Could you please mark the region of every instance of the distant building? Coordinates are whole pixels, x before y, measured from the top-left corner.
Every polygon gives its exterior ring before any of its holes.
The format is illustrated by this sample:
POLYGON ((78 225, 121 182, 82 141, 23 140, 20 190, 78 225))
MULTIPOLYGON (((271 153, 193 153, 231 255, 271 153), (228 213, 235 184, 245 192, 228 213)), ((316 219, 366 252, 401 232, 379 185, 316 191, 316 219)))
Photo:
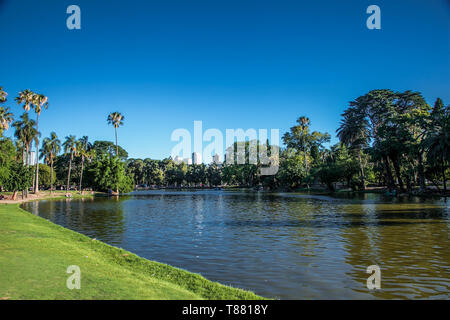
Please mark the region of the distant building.
POLYGON ((192 164, 197 164, 197 165, 202 163, 202 159, 201 154, 200 154, 196 152, 192 153, 192 164))
POLYGON ((187 165, 191 165, 192 163, 192 159, 190 158, 186 158, 181 161, 187 164, 187 165))
POLYGON ((181 164, 179 163, 183 162, 183 159, 179 156, 177 156, 174 158, 174 162, 177 164, 181 164))
POLYGON ((213 157, 213 163, 216 164, 221 164, 220 157, 220 155, 219 154, 215 154, 213 157))
POLYGON ((35 151, 31 151, 30 154, 30 158, 29 162, 31 166, 32 164, 32 166, 36 164, 36 153, 35 151))

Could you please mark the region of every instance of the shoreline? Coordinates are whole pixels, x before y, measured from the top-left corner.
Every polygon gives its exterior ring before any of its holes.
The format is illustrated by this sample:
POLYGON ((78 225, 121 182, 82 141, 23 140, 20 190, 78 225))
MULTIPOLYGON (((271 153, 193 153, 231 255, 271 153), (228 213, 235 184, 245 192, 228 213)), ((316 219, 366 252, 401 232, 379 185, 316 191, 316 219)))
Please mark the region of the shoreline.
POLYGON ((21 202, 0 206, 0 266, 4 272, 0 273, 0 298, 5 299, 127 299, 165 299, 169 300, 188 299, 234 299, 253 300, 266 299, 249 291, 224 285, 207 279, 196 273, 162 263, 146 259, 124 249, 118 248, 63 227, 20 208, 21 202), (82 282, 80 290, 69 290, 66 286, 67 275, 66 268, 71 265, 78 265, 82 271, 82 282))
POLYGON ((20 195, 16 200, 6 199, 0 200, 0 204, 19 204, 31 201, 47 200, 66 199, 89 198, 91 198, 96 196, 107 195, 104 193, 92 191, 85 191, 81 194, 77 191, 69 191, 68 193, 62 190, 58 190, 51 193, 48 191, 40 191, 38 195, 33 194, 35 193, 30 193, 27 198, 22 199, 20 195), (71 197, 66 197, 67 193, 71 194, 71 197))
MULTIPOLYGON (((192 191, 213 190, 219 188, 224 191, 243 190, 255 192, 288 193, 303 193, 317 195, 322 195, 351 194, 364 194, 368 193, 381 194, 386 194, 388 190, 387 187, 369 187, 364 190, 352 190, 348 188, 344 188, 333 191, 322 188, 314 188, 278 189, 272 189, 274 190, 267 189, 255 190, 255 187, 241 186, 204 187, 192 187, 185 186, 181 187, 170 187, 148 188, 138 188, 133 190, 133 192, 147 191, 166 190, 173 191, 194 190, 192 191)), ((416 192, 409 192, 399 193, 395 195, 389 194, 387 196, 396 197, 419 197, 428 198, 439 197, 446 198, 450 196, 450 190, 447 190, 447 194, 436 192, 432 189, 428 189, 424 192, 420 193, 417 188, 416 192)))

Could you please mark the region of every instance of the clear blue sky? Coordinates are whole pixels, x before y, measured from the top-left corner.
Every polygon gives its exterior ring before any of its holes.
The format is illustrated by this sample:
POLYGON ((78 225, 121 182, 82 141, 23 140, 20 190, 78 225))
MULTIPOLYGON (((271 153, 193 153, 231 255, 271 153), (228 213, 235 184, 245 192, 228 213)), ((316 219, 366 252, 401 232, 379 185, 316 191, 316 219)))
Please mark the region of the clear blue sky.
POLYGON ((119 142, 133 157, 161 159, 168 156, 175 143, 170 141, 171 132, 178 127, 193 130, 193 120, 202 120, 204 129, 213 128, 279 128, 281 134, 294 124, 298 116, 305 115, 312 120, 312 129, 331 133, 334 138, 341 114, 348 102, 372 89, 420 90, 430 104, 438 97, 450 104, 450 3, 445 0, 416 0, 276 1, 218 0, 152 1, 48 0, 32 1, 0 0, 1 47, 0 52, 0 84, 9 94, 9 105, 18 117, 22 112, 13 99, 19 91, 27 88, 49 96, 50 108, 41 114, 42 135, 47 136, 52 129, 62 138, 72 133, 77 136, 88 135, 91 140, 114 140, 114 130, 105 122, 108 112, 119 111, 125 115, 125 126, 119 129, 119 142), (80 5, 82 30, 67 30, 66 25, 66 7, 72 4, 80 5), (381 7, 381 30, 367 30, 366 25, 366 9, 371 3, 381 7))

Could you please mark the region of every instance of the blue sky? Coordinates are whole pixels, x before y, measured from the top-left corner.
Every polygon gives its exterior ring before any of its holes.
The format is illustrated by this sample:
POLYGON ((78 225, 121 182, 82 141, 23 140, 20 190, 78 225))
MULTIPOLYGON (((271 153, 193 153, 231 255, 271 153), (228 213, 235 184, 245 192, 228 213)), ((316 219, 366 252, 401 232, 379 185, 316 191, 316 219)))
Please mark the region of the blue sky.
POLYGON ((8 105, 18 118, 22 111, 13 100, 19 91, 27 88, 49 96, 50 108, 42 114, 40 127, 44 137, 53 130, 62 138, 72 133, 77 136, 88 135, 91 140, 114 140, 114 130, 105 122, 108 112, 119 111, 125 115, 125 126, 119 129, 119 142, 133 157, 161 159, 168 156, 175 143, 170 141, 171 132, 179 127, 193 131, 193 120, 202 120, 204 129, 217 128, 225 132, 225 128, 279 128, 281 134, 289 129, 299 116, 306 115, 311 119, 313 130, 326 131, 334 136, 342 113, 348 102, 372 89, 414 90, 421 91, 430 104, 438 97, 450 104, 450 3, 445 0, 418 0, 274 1, 223 0, 148 1, 52 0, 28 1, 0 0, 0 27, 2 31, 0 55, 0 84, 9 94, 8 105), (66 25, 66 7, 75 3, 81 7, 81 30, 67 30, 66 25), (366 7, 376 3, 381 9, 381 30, 367 30, 366 25, 366 7))

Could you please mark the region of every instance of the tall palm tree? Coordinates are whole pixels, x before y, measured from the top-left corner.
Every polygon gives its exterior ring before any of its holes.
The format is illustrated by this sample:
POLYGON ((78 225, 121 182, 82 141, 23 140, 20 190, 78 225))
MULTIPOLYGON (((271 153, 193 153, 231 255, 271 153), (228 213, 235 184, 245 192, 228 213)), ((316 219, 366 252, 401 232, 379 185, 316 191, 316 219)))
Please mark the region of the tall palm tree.
MULTIPOLYGON (((30 158, 31 146, 34 140, 36 143, 36 137, 38 133, 35 127, 36 125, 35 120, 29 119, 29 115, 25 112, 20 118, 22 120, 15 121, 12 125, 15 129, 15 133, 14 135, 19 143, 22 147, 22 152, 23 162, 28 168, 30 164, 30 158)), ((25 190, 24 194, 28 197, 28 190, 25 190)))
POLYGON ((79 183, 79 188, 80 194, 82 191, 82 182, 84 167, 84 163, 86 159, 89 160, 91 159, 91 155, 90 148, 91 150, 91 145, 88 141, 88 136, 84 136, 78 140, 77 143, 77 150, 78 154, 81 156, 81 171, 79 183))
POLYGON ((116 155, 118 158, 118 146, 117 131, 118 127, 123 125, 124 124, 123 122, 125 118, 120 112, 114 112, 109 114, 107 120, 108 124, 110 124, 114 126, 115 130, 116 151, 116 155))
POLYGON ((22 120, 15 121, 12 125, 15 129, 15 136, 18 141, 22 142, 24 149, 24 162, 28 167, 30 164, 30 159, 31 145, 33 141, 36 141, 36 136, 38 135, 37 131, 35 127, 36 123, 34 120, 30 119, 28 113, 25 112, 20 118, 22 120))
MULTIPOLYGON (((27 89, 22 91, 21 91, 16 99, 15 99, 19 105, 23 104, 24 111, 29 111, 32 106, 37 115, 36 124, 36 129, 39 133, 39 117, 41 112, 42 112, 42 108, 48 109, 48 98, 41 94, 37 94, 27 89)), ((37 160, 35 179, 35 193, 39 192, 39 166, 37 160)), ((37 136, 36 151, 36 155, 39 156, 39 134, 37 136)))
POLYGON ((70 181, 71 167, 73 158, 77 151, 77 141, 75 136, 74 135, 70 135, 65 138, 66 139, 63 144, 65 155, 70 154, 67 182, 66 192, 70 191, 69 190, 70 181))
POLYGON ((8 107, 0 107, 0 136, 1 136, 4 130, 8 130, 9 128, 10 123, 14 122, 13 121, 13 114, 10 112, 8 107))
MULTIPOLYGON (((34 108, 36 114, 37 114, 36 126, 38 133, 39 131, 39 117, 41 113, 43 108, 47 109, 48 107, 48 98, 42 94, 34 94, 33 97, 32 101, 34 108)), ((35 193, 38 193, 39 189, 39 167, 38 162, 36 166, 35 181, 35 193)), ((39 155, 39 135, 37 135, 36 151, 36 155, 39 155)))
POLYGON ((54 168, 53 170, 54 162, 55 158, 60 151, 61 147, 61 143, 57 136, 55 132, 51 132, 50 137, 44 138, 43 143, 40 159, 44 157, 46 162, 51 168, 50 191, 52 194, 53 188, 53 182, 54 168))

